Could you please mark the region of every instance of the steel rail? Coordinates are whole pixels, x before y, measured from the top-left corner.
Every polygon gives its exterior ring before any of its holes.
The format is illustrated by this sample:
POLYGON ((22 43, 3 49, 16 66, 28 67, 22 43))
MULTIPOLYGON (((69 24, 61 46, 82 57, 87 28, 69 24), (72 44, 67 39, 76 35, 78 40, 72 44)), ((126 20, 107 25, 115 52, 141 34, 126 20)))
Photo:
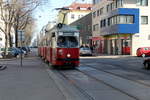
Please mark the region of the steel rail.
POLYGON ((85 75, 86 75, 91 78, 95 80, 108 86, 115 90, 120 92, 136 100, 140 100, 140 99, 122 90, 113 86, 112 85, 107 83, 108 82, 104 82, 103 80, 98 79, 93 76, 90 76, 92 75, 85 73, 87 72, 80 71, 82 70, 77 69, 77 70, 85 75))
POLYGON ((93 97, 88 94, 85 90, 81 88, 74 82, 62 72, 59 70, 60 71, 56 71, 61 75, 73 86, 79 90, 79 92, 80 92, 86 97, 90 100, 95 100, 93 97))
MULTIPOLYGON (((94 69, 107 73, 121 78, 131 81, 135 82, 139 84, 141 84, 145 86, 150 87, 150 84, 147 84, 140 81, 131 79, 125 76, 120 75, 109 71, 107 71, 103 69, 98 68, 91 65, 83 64, 93 68, 94 69)), ((123 69, 123 71, 124 71, 124 70, 123 69)))

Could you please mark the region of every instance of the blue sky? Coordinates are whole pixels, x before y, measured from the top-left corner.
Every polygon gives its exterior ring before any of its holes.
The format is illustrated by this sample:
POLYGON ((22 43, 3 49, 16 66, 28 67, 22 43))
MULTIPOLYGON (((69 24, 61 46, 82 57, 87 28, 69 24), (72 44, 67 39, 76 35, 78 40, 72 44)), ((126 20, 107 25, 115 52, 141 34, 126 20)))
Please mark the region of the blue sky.
POLYGON ((83 1, 87 3, 91 2, 93 0, 45 0, 46 2, 44 3, 35 10, 33 14, 36 19, 36 24, 37 22, 36 29, 36 33, 35 35, 40 31, 42 27, 48 23, 50 21, 51 21, 55 20, 57 15, 57 11, 53 9, 57 8, 61 8, 60 7, 71 5, 70 4, 75 1, 78 2, 83 2, 83 1))

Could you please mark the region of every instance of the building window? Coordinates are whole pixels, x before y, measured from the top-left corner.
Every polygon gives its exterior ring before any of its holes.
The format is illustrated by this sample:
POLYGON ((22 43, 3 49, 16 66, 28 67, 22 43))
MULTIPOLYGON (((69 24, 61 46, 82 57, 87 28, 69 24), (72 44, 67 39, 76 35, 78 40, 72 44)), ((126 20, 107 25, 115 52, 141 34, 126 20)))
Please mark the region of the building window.
POLYGON ((91 29, 91 25, 88 25, 88 31, 92 30, 91 29))
POLYGON ((140 6, 148 6, 148 0, 137 0, 137 5, 140 6))
POLYGON ((133 24, 134 22, 133 18, 134 20, 133 16, 128 16, 130 15, 126 16, 126 23, 129 24, 133 24))
POLYGON ((123 0, 116 0, 116 8, 124 6, 123 5, 123 0))
POLYGON ((148 40, 150 40, 150 35, 148 35, 148 40))
POLYGON ((92 8, 90 7, 88 7, 87 10, 92 10, 92 8))
POLYGON ((133 15, 118 15, 117 18, 117 24, 133 24, 134 23, 134 19, 133 15))
POLYGON ((126 16, 120 15, 122 16, 117 16, 118 18, 118 20, 117 20, 119 24, 123 24, 126 23, 126 16))
POLYGON ((110 10, 110 5, 108 3, 107 8, 107 12, 111 11, 110 10))
POLYGON ((103 13, 104 8, 101 8, 100 11, 100 15, 104 14, 103 13))
POLYGON ((78 10, 80 10, 80 7, 77 7, 78 10))
POLYGON ((107 23, 108 26, 110 26, 110 19, 112 18, 108 18, 107 23))
POLYGON ((2 41, 2 38, 0 38, 0 41, 2 41))
POLYGON ((141 16, 141 24, 148 24, 148 16, 141 16))
POLYGON ((78 15, 78 19, 82 18, 80 17, 82 16, 78 15))
POLYGON ((108 26, 116 24, 133 24, 134 22, 134 16, 132 15, 119 15, 115 16, 108 18, 107 24, 108 26))
POLYGON ((112 11, 115 7, 114 2, 110 4, 110 8, 112 11))
POLYGON ((74 17, 74 14, 71 14, 71 18, 74 19, 75 15, 74 17))
POLYGON ((95 31, 95 25, 93 25, 93 31, 95 31))
POLYGON ((98 31, 98 24, 94 24, 96 25, 93 25, 93 31, 98 31))
POLYGON ((100 10, 97 10, 97 16, 99 16, 100 10))
POLYGON ((96 4, 100 2, 102 0, 93 0, 93 4, 96 4))
POLYGON ((93 12, 93 18, 97 17, 96 16, 96 12, 93 12))
POLYGON ((100 23, 100 27, 102 28, 106 26, 106 20, 104 19, 105 20, 101 20, 100 23))

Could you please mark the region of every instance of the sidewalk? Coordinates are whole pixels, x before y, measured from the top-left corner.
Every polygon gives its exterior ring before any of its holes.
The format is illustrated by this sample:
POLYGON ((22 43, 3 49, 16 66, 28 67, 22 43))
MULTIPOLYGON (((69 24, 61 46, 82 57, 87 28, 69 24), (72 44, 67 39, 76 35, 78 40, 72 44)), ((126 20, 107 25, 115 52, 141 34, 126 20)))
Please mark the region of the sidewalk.
POLYGON ((8 61, 9 60, 6 60, 0 61, 0 63, 5 64, 7 65, 7 69, 0 71, 0 100, 65 100, 65 98, 63 94, 60 91, 54 82, 48 74, 46 70, 47 70, 47 66, 46 68, 45 65, 38 57, 26 58, 23 61, 23 65, 21 68, 20 63, 20 59, 16 59, 8 61))

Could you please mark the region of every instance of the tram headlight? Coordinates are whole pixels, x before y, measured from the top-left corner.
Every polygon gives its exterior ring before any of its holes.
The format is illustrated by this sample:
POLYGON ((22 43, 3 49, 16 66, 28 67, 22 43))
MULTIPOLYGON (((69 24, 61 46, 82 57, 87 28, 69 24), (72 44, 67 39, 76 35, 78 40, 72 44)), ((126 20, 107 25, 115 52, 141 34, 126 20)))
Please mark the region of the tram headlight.
POLYGON ((58 52, 61 56, 63 54, 63 50, 61 49, 59 49, 58 52))
POLYGON ((67 54, 67 57, 70 58, 72 56, 69 54, 67 54))

